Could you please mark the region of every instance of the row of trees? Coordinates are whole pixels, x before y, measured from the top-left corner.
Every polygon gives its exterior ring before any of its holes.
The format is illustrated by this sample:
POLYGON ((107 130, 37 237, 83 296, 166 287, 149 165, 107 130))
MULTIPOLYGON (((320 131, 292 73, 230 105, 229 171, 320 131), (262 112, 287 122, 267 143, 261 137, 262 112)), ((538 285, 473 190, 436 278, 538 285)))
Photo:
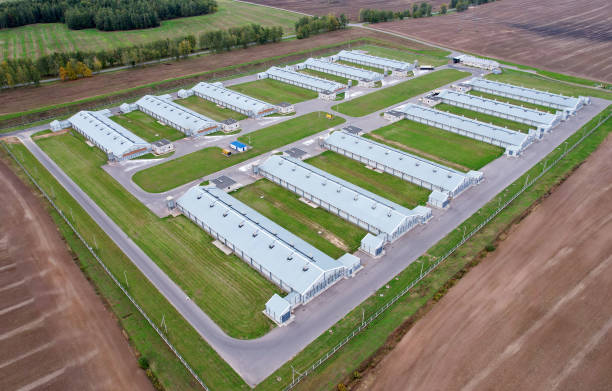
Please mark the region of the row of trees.
POLYGON ((462 12, 468 9, 470 5, 480 5, 496 1, 494 0, 451 0, 450 3, 450 8, 454 8, 458 12, 462 12))
POLYGON ((231 28, 227 30, 220 30, 205 32, 199 36, 199 44, 201 49, 209 49, 216 52, 227 51, 237 46, 245 48, 252 44, 263 44, 271 42, 279 42, 282 38, 283 34, 283 30, 281 26, 273 27, 263 27, 257 24, 252 24, 245 26, 231 28))
POLYGON ((216 0, 64 0, 22 0, 18 2, 10 2, 0 3, 0 28, 8 28, 37 23, 50 23, 57 22, 64 23, 71 29, 95 28, 106 31, 137 29, 159 26, 162 20, 213 13, 217 10, 216 0))
POLYGON ((402 20, 410 17, 415 18, 428 17, 432 15, 432 6, 426 2, 422 2, 420 5, 416 3, 412 5, 412 10, 408 9, 396 12, 388 10, 364 9, 360 9, 359 19, 361 22, 376 23, 390 21, 397 19, 402 20))
POLYGON ((328 14, 330 15, 320 17, 316 16, 312 17, 305 16, 300 18, 295 24, 296 38, 301 39, 306 38, 310 36, 324 32, 337 30, 346 28, 348 21, 346 15, 342 14, 338 17, 333 14, 328 14))

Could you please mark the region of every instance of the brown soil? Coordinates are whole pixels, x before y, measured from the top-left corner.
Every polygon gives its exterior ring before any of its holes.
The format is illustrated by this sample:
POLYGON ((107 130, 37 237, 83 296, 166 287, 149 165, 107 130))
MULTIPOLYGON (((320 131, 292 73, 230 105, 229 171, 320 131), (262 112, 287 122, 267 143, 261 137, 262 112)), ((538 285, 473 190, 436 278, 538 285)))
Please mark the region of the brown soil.
POLYGON ((612 6, 609 0, 594 0, 586 2, 567 0, 504 0, 473 8, 465 12, 440 17, 376 24, 378 28, 405 34, 444 46, 563 73, 586 77, 612 83, 612 63, 610 57, 612 50, 612 6))
POLYGON ((608 138, 596 152, 565 182, 516 227, 492 254, 465 276, 421 319, 408 332, 397 346, 356 386, 357 390, 553 390, 608 390, 612 381, 612 244, 609 237, 612 230, 612 164, 609 159, 612 149, 612 138, 608 138))
POLYGON ((136 359, 119 327, 72 259, 53 222, 41 203, 4 163, 0 163, 0 233, 0 390, 31 390, 35 389, 56 390, 153 390, 152 386, 145 374, 137 365, 136 359))

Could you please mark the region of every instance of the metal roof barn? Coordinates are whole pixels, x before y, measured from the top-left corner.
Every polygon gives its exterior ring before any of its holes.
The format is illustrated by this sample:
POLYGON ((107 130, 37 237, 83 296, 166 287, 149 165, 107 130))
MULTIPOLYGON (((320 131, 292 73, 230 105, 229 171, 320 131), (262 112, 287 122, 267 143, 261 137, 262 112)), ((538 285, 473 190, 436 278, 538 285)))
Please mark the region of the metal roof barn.
POLYGON ((455 57, 463 64, 474 67, 490 70, 495 69, 500 67, 500 65, 497 61, 485 59, 473 56, 467 55, 462 55, 455 57))
POLYGON ((517 156, 529 145, 534 141, 534 137, 533 132, 526 134, 467 118, 457 115, 414 104, 408 104, 399 111, 404 113, 406 119, 432 126, 478 140, 505 148, 508 155, 517 156))
POLYGON ((295 292, 291 304, 294 306, 308 301, 326 289, 340 278, 353 272, 355 270, 348 270, 344 263, 332 258, 239 201, 214 185, 196 186, 191 188, 177 200, 177 207, 182 213, 231 250, 261 274, 287 292, 295 292))
POLYGON ((263 101, 235 91, 225 88, 217 83, 212 84, 201 82, 192 87, 192 91, 199 97, 253 118, 257 118, 276 113, 275 106, 263 101))
POLYGON ((519 100, 544 106, 567 111, 573 114, 578 110, 586 103, 588 103, 588 98, 582 97, 577 98, 573 97, 560 95, 534 89, 527 88, 480 78, 474 78, 464 83, 470 85, 475 90, 506 97, 519 100))
POLYGON ((545 131, 549 131, 553 127, 560 123, 562 119, 562 115, 544 112, 494 100, 488 99, 473 95, 457 92, 450 90, 443 90, 436 95, 445 103, 479 112, 493 115, 499 117, 526 124, 535 126, 545 131))
POLYGON ((114 161, 120 161, 133 158, 141 155, 150 151, 151 147, 150 143, 144 140, 110 119, 104 114, 109 111, 81 111, 68 119, 73 128, 107 154, 109 160, 114 161))
POLYGON ((478 183, 483 173, 472 171, 466 174, 380 143, 342 131, 332 133, 323 140, 323 147, 366 164, 370 166, 399 177, 407 181, 428 189, 445 192, 454 197, 473 184, 478 183))
POLYGON ((360 81, 371 82, 375 82, 383 79, 383 75, 379 73, 350 66, 314 58, 309 58, 302 64, 305 68, 317 71, 360 81))
POLYGON ((288 68, 271 67, 265 72, 259 74, 258 78, 266 77, 303 88, 329 95, 346 91, 347 86, 343 84, 336 82, 300 73, 288 68))
POLYGON ((342 50, 337 55, 338 59, 344 61, 377 68, 382 69, 404 72, 410 71, 414 69, 414 65, 407 62, 369 55, 358 51, 350 51, 342 50))
POLYGON ((146 95, 135 102, 139 110, 155 118, 161 122, 174 128, 184 133, 188 136, 198 136, 208 134, 220 130, 220 124, 216 121, 167 99, 158 96, 146 95))
POLYGON ((376 235, 383 233, 389 243, 393 241, 418 224, 423 223, 431 217, 431 209, 419 206, 412 210, 408 209, 372 193, 297 159, 280 155, 272 155, 263 163, 253 168, 255 172, 310 201, 376 235))

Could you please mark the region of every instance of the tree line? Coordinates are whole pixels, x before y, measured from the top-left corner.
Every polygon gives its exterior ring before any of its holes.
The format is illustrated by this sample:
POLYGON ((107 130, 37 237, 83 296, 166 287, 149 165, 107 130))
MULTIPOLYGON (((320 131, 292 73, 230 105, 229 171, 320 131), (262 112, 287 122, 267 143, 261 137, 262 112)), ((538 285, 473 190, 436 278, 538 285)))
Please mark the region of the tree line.
POLYGON ((105 31, 139 29, 159 26, 162 20, 213 13, 217 11, 217 4, 215 0, 20 0, 0 3, 0 28, 9 28, 38 23, 65 23, 68 28, 75 29, 95 28, 105 31))
POLYGON ((362 22, 375 23, 391 21, 397 19, 402 20, 405 18, 415 18, 428 17, 432 15, 432 6, 426 2, 422 2, 420 5, 416 3, 412 5, 412 9, 407 9, 403 11, 379 10, 375 9, 361 9, 359 15, 359 20, 362 22))
POLYGON ((348 21, 346 15, 342 14, 338 17, 333 14, 328 14, 330 15, 320 17, 316 16, 312 17, 306 16, 300 18, 295 24, 296 38, 301 39, 324 32, 337 30, 346 28, 348 21))
POLYGON ((462 12, 468 9, 470 5, 480 5, 496 1, 494 0, 451 0, 449 6, 450 4, 450 8, 454 8, 458 12, 462 12))
POLYGON ((139 45, 92 52, 77 51, 73 52, 57 52, 43 56, 34 61, 30 59, 6 60, 0 63, 0 87, 12 87, 17 85, 33 83, 37 86, 43 77, 59 77, 63 80, 71 80, 81 77, 87 77, 104 69, 123 65, 134 66, 139 63, 167 58, 183 59, 194 51, 209 49, 216 52, 231 50, 236 47, 246 47, 253 44, 258 45, 281 41, 283 34, 283 27, 263 27, 257 24, 251 24, 245 26, 207 32, 201 34, 198 39, 193 35, 189 35, 175 39, 159 40, 139 45))

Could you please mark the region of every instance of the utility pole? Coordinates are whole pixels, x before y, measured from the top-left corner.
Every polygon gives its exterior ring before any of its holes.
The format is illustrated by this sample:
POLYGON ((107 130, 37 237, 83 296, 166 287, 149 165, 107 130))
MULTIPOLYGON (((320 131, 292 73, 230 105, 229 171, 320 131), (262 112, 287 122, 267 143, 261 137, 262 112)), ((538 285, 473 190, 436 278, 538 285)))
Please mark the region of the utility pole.
POLYGON ((424 263, 423 261, 419 262, 421 263, 420 278, 422 278, 423 269, 424 263))
POLYGON ((126 284, 126 287, 130 288, 129 287, 126 271, 124 269, 124 276, 126 284))

